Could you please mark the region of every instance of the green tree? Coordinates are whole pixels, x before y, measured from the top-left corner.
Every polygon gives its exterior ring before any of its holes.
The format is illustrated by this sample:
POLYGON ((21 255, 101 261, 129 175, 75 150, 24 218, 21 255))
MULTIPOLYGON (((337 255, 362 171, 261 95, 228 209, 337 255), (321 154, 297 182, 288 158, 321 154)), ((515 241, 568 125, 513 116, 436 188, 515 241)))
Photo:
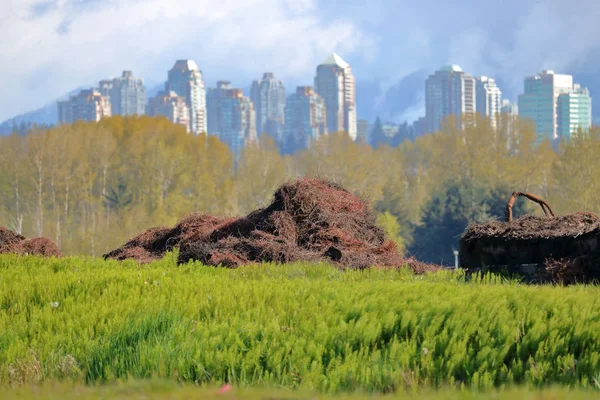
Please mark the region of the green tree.
POLYGON ((384 145, 389 145, 388 140, 384 133, 382 123, 380 117, 377 117, 371 133, 370 139, 370 143, 373 148, 377 148, 384 145))
MULTIPOLYGON (((421 224, 415 228, 413 243, 409 252, 421 260, 446 265, 454 265, 453 250, 458 250, 460 237, 470 223, 482 223, 494 219, 500 219, 504 218, 505 207, 511 193, 507 188, 501 186, 491 187, 475 182, 453 180, 445 183, 434 195, 424 208, 421 224)), ((512 210, 516 217, 530 210, 529 205, 523 202, 517 202, 512 210)))
POLYGON ((400 233, 401 228, 396 217, 389 212, 382 213, 377 213, 377 225, 383 229, 389 239, 396 243, 397 247, 399 251, 404 251, 404 241, 400 233))
POLYGON ((600 160, 598 156, 600 149, 600 128, 594 128, 587 132, 580 131, 567 141, 563 142, 560 147, 560 156, 554 164, 553 171, 555 177, 553 195, 550 202, 566 212, 587 211, 598 211, 600 207, 600 160))

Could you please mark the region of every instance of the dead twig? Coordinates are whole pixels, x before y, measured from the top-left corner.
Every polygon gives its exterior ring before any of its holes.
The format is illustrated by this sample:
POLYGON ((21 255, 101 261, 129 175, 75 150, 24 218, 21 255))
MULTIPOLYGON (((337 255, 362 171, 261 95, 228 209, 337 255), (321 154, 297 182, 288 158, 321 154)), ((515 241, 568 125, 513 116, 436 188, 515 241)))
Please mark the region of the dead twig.
POLYGON ((513 192, 513 193, 507 204, 506 209, 505 218, 506 216, 506 222, 511 222, 513 218, 512 212, 512 208, 517 197, 521 196, 525 197, 530 200, 539 204, 546 216, 550 216, 555 217, 555 215, 550 207, 547 202, 540 198, 532 194, 520 192, 513 192))

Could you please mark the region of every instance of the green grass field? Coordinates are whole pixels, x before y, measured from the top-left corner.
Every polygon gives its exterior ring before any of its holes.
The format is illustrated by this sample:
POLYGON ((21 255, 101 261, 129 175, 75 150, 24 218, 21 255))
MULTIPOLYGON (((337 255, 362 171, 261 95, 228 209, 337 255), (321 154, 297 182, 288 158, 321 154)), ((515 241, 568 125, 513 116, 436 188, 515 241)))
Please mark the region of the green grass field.
POLYGON ((357 394, 362 393, 428 393, 428 398, 480 398, 481 390, 492 398, 584 398, 600 396, 600 288, 592 286, 527 286, 493 277, 468 282, 463 274, 447 271, 416 277, 405 271, 339 271, 329 266, 301 265, 247 267, 234 270, 204 267, 198 264, 177 267, 173 255, 148 266, 89 259, 47 260, 0 255, 0 387, 12 387, 4 395, 54 398, 118 396, 131 392, 142 397, 157 388, 157 396, 176 397, 188 391, 207 399, 213 394, 208 388, 228 382, 250 398, 266 398, 263 390, 274 391, 291 400, 299 393, 357 394))

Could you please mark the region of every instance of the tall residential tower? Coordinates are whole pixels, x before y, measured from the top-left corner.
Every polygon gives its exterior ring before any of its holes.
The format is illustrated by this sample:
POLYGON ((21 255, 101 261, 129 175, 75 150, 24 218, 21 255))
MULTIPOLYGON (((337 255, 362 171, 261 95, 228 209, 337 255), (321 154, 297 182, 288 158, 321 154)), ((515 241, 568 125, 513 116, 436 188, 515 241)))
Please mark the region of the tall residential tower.
POLYGON ((285 137, 283 149, 284 153, 291 153, 309 147, 311 143, 323 135, 327 135, 326 105, 324 101, 319 95, 315 93, 312 87, 303 86, 297 88, 296 93, 288 96, 286 103, 285 120, 285 137))
POLYGON ((463 72, 461 68, 457 65, 450 65, 443 67, 427 78, 425 86, 426 118, 427 131, 432 132, 440 130, 444 119, 451 115, 455 116, 460 127, 469 121, 463 120, 464 117, 470 118, 476 110, 476 98, 475 79, 471 76, 463 72))
POLYGON ((502 94, 494 79, 484 76, 476 78, 475 82, 476 86, 476 92, 475 96, 476 100, 476 112, 482 116, 487 117, 493 127, 497 127, 498 118, 501 113, 502 101, 502 94))
POLYGON ((103 118, 111 116, 111 109, 108 97, 104 96, 96 89, 83 90, 78 94, 65 101, 58 101, 58 119, 60 124, 68 123, 72 123, 76 121, 81 120, 88 122, 96 122, 103 118))
POLYGON ((591 128, 592 116, 592 100, 587 89, 583 88, 576 84, 571 92, 558 95, 557 105, 557 133, 559 138, 568 139, 580 130, 585 132, 591 128))
POLYGON ((270 136, 280 145, 282 144, 285 119, 285 114, 286 92, 283 83, 275 78, 274 74, 266 72, 263 76, 261 81, 252 81, 251 95, 251 99, 254 105, 256 116, 256 130, 258 135, 265 133, 270 136))
POLYGON ((570 93, 573 89, 573 79, 571 75, 566 75, 556 74, 551 70, 544 70, 535 76, 527 77, 524 82, 524 94, 519 95, 518 102, 519 116, 523 119, 527 119, 534 122, 539 142, 545 138, 553 140, 558 138, 557 104, 559 95, 570 93))
POLYGON ((136 115, 144 115, 147 101, 146 90, 143 79, 134 77, 132 71, 123 71, 122 76, 108 81, 106 80, 100 81, 99 89, 101 93, 109 98, 111 106, 112 115, 121 115, 125 116, 136 115))
POLYGON ((339 131, 345 131, 353 141, 357 139, 357 123, 355 89, 355 80, 350 65, 343 60, 340 56, 334 53, 330 57, 317 67, 317 71, 315 79, 315 91, 325 102, 327 111, 326 115, 328 131, 331 133, 339 131))
POLYGON ((172 123, 183 125, 189 133, 189 110, 183 97, 179 96, 174 91, 167 92, 163 91, 156 96, 150 99, 147 108, 147 114, 150 116, 166 116, 172 123))
POLYGON ((168 73, 168 78, 166 90, 167 93, 174 92, 179 96, 183 97, 189 109, 190 131, 195 134, 206 133, 207 129, 206 95, 204 83, 202 79, 202 73, 198 68, 195 62, 191 60, 177 60, 174 66, 168 73))
POLYGON ((229 81, 218 81, 217 88, 209 89, 207 97, 208 121, 208 133, 212 135, 218 135, 221 141, 228 145, 232 152, 238 157, 245 146, 256 141, 257 137, 255 125, 256 118, 254 108, 251 100, 247 97, 243 96, 242 90, 237 88, 232 88, 229 81))

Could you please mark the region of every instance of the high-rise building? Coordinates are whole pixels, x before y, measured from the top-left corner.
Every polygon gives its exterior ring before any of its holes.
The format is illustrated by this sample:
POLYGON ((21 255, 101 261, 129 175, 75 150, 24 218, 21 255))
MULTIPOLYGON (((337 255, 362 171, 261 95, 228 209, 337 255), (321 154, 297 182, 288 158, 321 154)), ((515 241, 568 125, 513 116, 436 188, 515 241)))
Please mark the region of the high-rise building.
POLYGON ((462 117, 462 125, 464 126, 472 121, 474 116, 476 112, 476 89, 475 78, 470 75, 465 73, 463 76, 463 105, 464 109, 462 117))
POLYGON ((146 89, 143 79, 134 77, 132 71, 123 71, 122 76, 111 80, 106 80, 100 81, 99 88, 101 94, 108 97, 111 105, 112 115, 121 115, 125 116, 136 115, 144 115, 145 113, 147 99, 146 96, 146 89))
POLYGON ((73 123, 73 109, 71 99, 67 100, 59 101, 57 102, 58 112, 58 123, 60 124, 73 123))
POLYGON ((174 91, 167 92, 163 91, 156 96, 150 99, 147 108, 147 114, 150 116, 166 116, 171 122, 185 126, 186 129, 189 133, 189 110, 183 97, 179 96, 174 91))
POLYGON ((284 144, 283 149, 284 153, 291 153, 309 147, 311 143, 320 137, 328 133, 327 120, 327 111, 325 101, 316 93, 312 87, 306 86, 302 86, 296 88, 296 93, 288 96, 286 103, 284 137, 284 144))
POLYGON ((222 112, 220 100, 223 98, 227 97, 227 93, 232 90, 231 81, 217 81, 217 88, 209 88, 207 92, 207 104, 206 102, 207 110, 207 133, 209 134, 218 135, 221 130, 222 112))
POLYGON ((461 68, 457 65, 450 65, 443 67, 428 77, 425 84, 426 116, 427 128, 429 132, 434 132, 440 130, 444 119, 451 115, 455 116, 459 127, 468 123, 476 109, 475 81, 473 77, 463 72, 461 68))
POLYGON ((367 120, 357 120, 357 140, 363 143, 368 143, 369 137, 368 139, 369 124, 367 120))
POLYGON ((487 117, 493 127, 497 127, 498 117, 501 113, 502 99, 502 95, 501 91, 496 84, 495 80, 486 76, 482 76, 476 79, 476 112, 482 116, 487 117))
POLYGON ((343 60, 340 56, 334 53, 330 57, 317 67, 317 71, 315 79, 315 91, 322 97, 325 102, 327 110, 327 123, 329 132, 345 131, 353 141, 357 139, 357 120, 356 113, 355 80, 350 65, 343 60))
POLYGON ((245 146, 258 140, 255 126, 256 118, 253 103, 248 97, 243 96, 242 90, 237 88, 232 88, 229 81, 218 81, 217 88, 209 89, 207 96, 208 125, 208 133, 214 135, 218 135, 221 141, 228 145, 237 158, 245 146))
POLYGON ((96 122, 103 118, 111 116, 111 108, 108 98, 104 96, 96 89, 81 90, 83 91, 67 100, 58 102, 58 109, 59 123, 72 123, 79 120, 90 122, 96 122))
POLYGON ((502 99, 501 113, 504 114, 512 116, 517 116, 518 114, 518 105, 512 102, 507 99, 502 99))
POLYGON ((428 131, 427 126, 427 122, 425 117, 421 117, 414 121, 412 125, 412 129, 414 133, 414 137, 419 137, 427 133, 428 131))
POLYGON ((256 116, 256 130, 259 135, 265 133, 273 138, 278 144, 282 144, 285 118, 286 91, 282 82, 276 79, 273 73, 264 73, 261 81, 252 81, 251 95, 251 99, 254 105, 256 116))
POLYGON ((204 83, 202 79, 202 73, 198 68, 195 62, 191 60, 177 60, 174 66, 168 73, 168 78, 166 90, 175 92, 179 96, 184 97, 189 110, 190 127, 190 131, 195 134, 206 133, 207 129, 206 93, 204 83))
MULTIPOLYGON (((111 96, 114 85, 114 81, 112 79, 109 79, 105 80, 101 80, 99 83, 99 87, 98 89, 102 96, 106 97, 109 101, 110 103, 111 101, 111 96)), ((111 112, 112 110, 112 103, 111 105, 111 112)))
POLYGON ((568 93, 558 95, 557 110, 557 133, 559 138, 568 139, 573 135, 577 134, 578 130, 585 131, 589 130, 591 126, 592 116, 592 100, 587 89, 575 84, 573 90, 568 93))
POLYGON ((523 119, 531 120, 535 125, 537 135, 539 141, 545 138, 553 140, 558 138, 557 121, 557 102, 560 94, 569 93, 573 88, 573 79, 571 75, 566 75, 556 74, 550 70, 544 70, 535 76, 527 77, 524 82, 524 93, 519 96, 518 102, 519 116, 523 119))

